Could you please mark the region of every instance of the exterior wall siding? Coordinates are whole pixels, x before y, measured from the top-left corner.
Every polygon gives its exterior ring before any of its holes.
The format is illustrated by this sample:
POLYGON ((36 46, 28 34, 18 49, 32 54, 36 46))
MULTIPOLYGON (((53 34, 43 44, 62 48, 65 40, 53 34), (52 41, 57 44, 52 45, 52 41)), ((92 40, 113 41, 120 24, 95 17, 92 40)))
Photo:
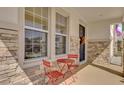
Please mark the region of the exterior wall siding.
POLYGON ((102 54, 102 52, 106 49, 108 49, 108 53, 107 51, 104 56, 101 57, 109 57, 109 51, 110 53, 109 48, 110 47, 108 47, 110 43, 109 41, 94 41, 90 40, 92 41, 88 41, 88 51, 87 49, 88 55, 88 62, 91 62, 95 60, 98 56, 102 54))
POLYGON ((17 56, 18 48, 18 31, 9 29, 0 28, 0 84, 31 84, 30 80, 28 78, 25 73, 20 66, 18 62, 18 54, 17 56))
POLYGON ((70 36, 70 53, 73 54, 79 54, 79 37, 74 36, 70 36))

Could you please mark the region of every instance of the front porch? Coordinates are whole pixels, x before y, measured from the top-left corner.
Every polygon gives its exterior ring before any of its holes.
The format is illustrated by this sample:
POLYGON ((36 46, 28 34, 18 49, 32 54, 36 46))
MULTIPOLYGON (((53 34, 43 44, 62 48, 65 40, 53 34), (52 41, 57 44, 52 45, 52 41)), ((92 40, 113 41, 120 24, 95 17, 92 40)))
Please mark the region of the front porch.
MULTIPOLYGON (((29 85, 27 84, 41 85, 52 84, 48 82, 48 77, 45 77, 44 72, 43 60, 48 60, 53 65, 54 69, 58 69, 60 71, 56 60, 61 58, 66 59, 69 54, 74 54, 78 55, 77 61, 74 62, 79 65, 77 68, 72 69, 72 73, 69 72, 65 74, 64 78, 60 77, 60 78, 56 80, 55 85, 62 84, 100 84, 101 81, 94 82, 98 80, 102 80, 101 84, 123 84, 120 80, 124 74, 124 69, 123 58, 124 54, 123 31, 122 26, 123 28, 122 15, 118 16, 109 18, 109 11, 114 15, 114 11, 119 11, 124 8, 117 8, 117 10, 114 8, 69 8, 61 7, 63 8, 51 7, 40 7, 42 8, 36 7, 16 7, 14 8, 0 8, 0 14, 1 12, 0 19, 0 84, 19 85, 29 85), (112 82, 104 83, 104 79, 106 80, 112 79, 112 82), (97 10, 97 13, 92 13, 92 12, 97 10), (105 79, 107 74, 109 79, 105 79), (113 83, 115 78, 117 82, 113 83), (100 14, 101 10, 105 10, 100 14), (101 75, 100 79, 97 76, 101 75), (101 17, 104 15, 105 19, 101 17), (117 61, 113 62, 115 58, 117 61), (81 79, 84 77, 86 79, 81 79), (119 60, 116 58, 120 58, 119 60), (91 78, 91 82, 89 82, 91 78), (82 75, 87 75, 85 76, 82 75), (93 75, 93 80, 92 78, 93 75)), ((64 68, 65 72, 68 67, 64 68)))

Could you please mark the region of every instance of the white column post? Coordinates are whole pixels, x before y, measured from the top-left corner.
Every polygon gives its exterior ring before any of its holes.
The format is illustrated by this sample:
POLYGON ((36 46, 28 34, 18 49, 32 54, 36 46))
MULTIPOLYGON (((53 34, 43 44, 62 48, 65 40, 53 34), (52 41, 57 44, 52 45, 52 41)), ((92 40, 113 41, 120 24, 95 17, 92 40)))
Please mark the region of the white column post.
POLYGON ((56 17, 56 12, 55 8, 51 8, 51 32, 50 30, 51 37, 51 41, 50 39, 51 43, 50 41, 51 49, 50 47, 51 51, 50 49, 51 53, 51 58, 50 56, 51 60, 55 60, 55 37, 56 27, 55 29, 56 25, 56 21, 55 23, 56 17))

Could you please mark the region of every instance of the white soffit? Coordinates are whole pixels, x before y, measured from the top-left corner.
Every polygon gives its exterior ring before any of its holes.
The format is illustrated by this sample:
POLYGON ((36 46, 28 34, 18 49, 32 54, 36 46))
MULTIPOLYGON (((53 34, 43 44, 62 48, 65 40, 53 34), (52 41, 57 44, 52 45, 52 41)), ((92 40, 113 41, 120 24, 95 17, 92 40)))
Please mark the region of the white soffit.
POLYGON ((70 9, 74 11, 74 12, 79 14, 80 16, 80 18, 81 16, 83 20, 84 19, 88 22, 92 22, 104 20, 117 18, 121 18, 124 14, 124 8, 118 7, 70 7, 70 9))

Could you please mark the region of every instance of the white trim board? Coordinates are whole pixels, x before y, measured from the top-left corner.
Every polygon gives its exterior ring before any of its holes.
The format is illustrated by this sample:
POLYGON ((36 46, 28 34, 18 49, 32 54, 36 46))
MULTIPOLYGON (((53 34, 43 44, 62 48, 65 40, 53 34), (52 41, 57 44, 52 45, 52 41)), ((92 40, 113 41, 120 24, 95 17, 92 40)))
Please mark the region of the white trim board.
POLYGON ((19 30, 19 26, 16 24, 6 22, 2 21, 0 21, 0 28, 13 30, 19 30))

